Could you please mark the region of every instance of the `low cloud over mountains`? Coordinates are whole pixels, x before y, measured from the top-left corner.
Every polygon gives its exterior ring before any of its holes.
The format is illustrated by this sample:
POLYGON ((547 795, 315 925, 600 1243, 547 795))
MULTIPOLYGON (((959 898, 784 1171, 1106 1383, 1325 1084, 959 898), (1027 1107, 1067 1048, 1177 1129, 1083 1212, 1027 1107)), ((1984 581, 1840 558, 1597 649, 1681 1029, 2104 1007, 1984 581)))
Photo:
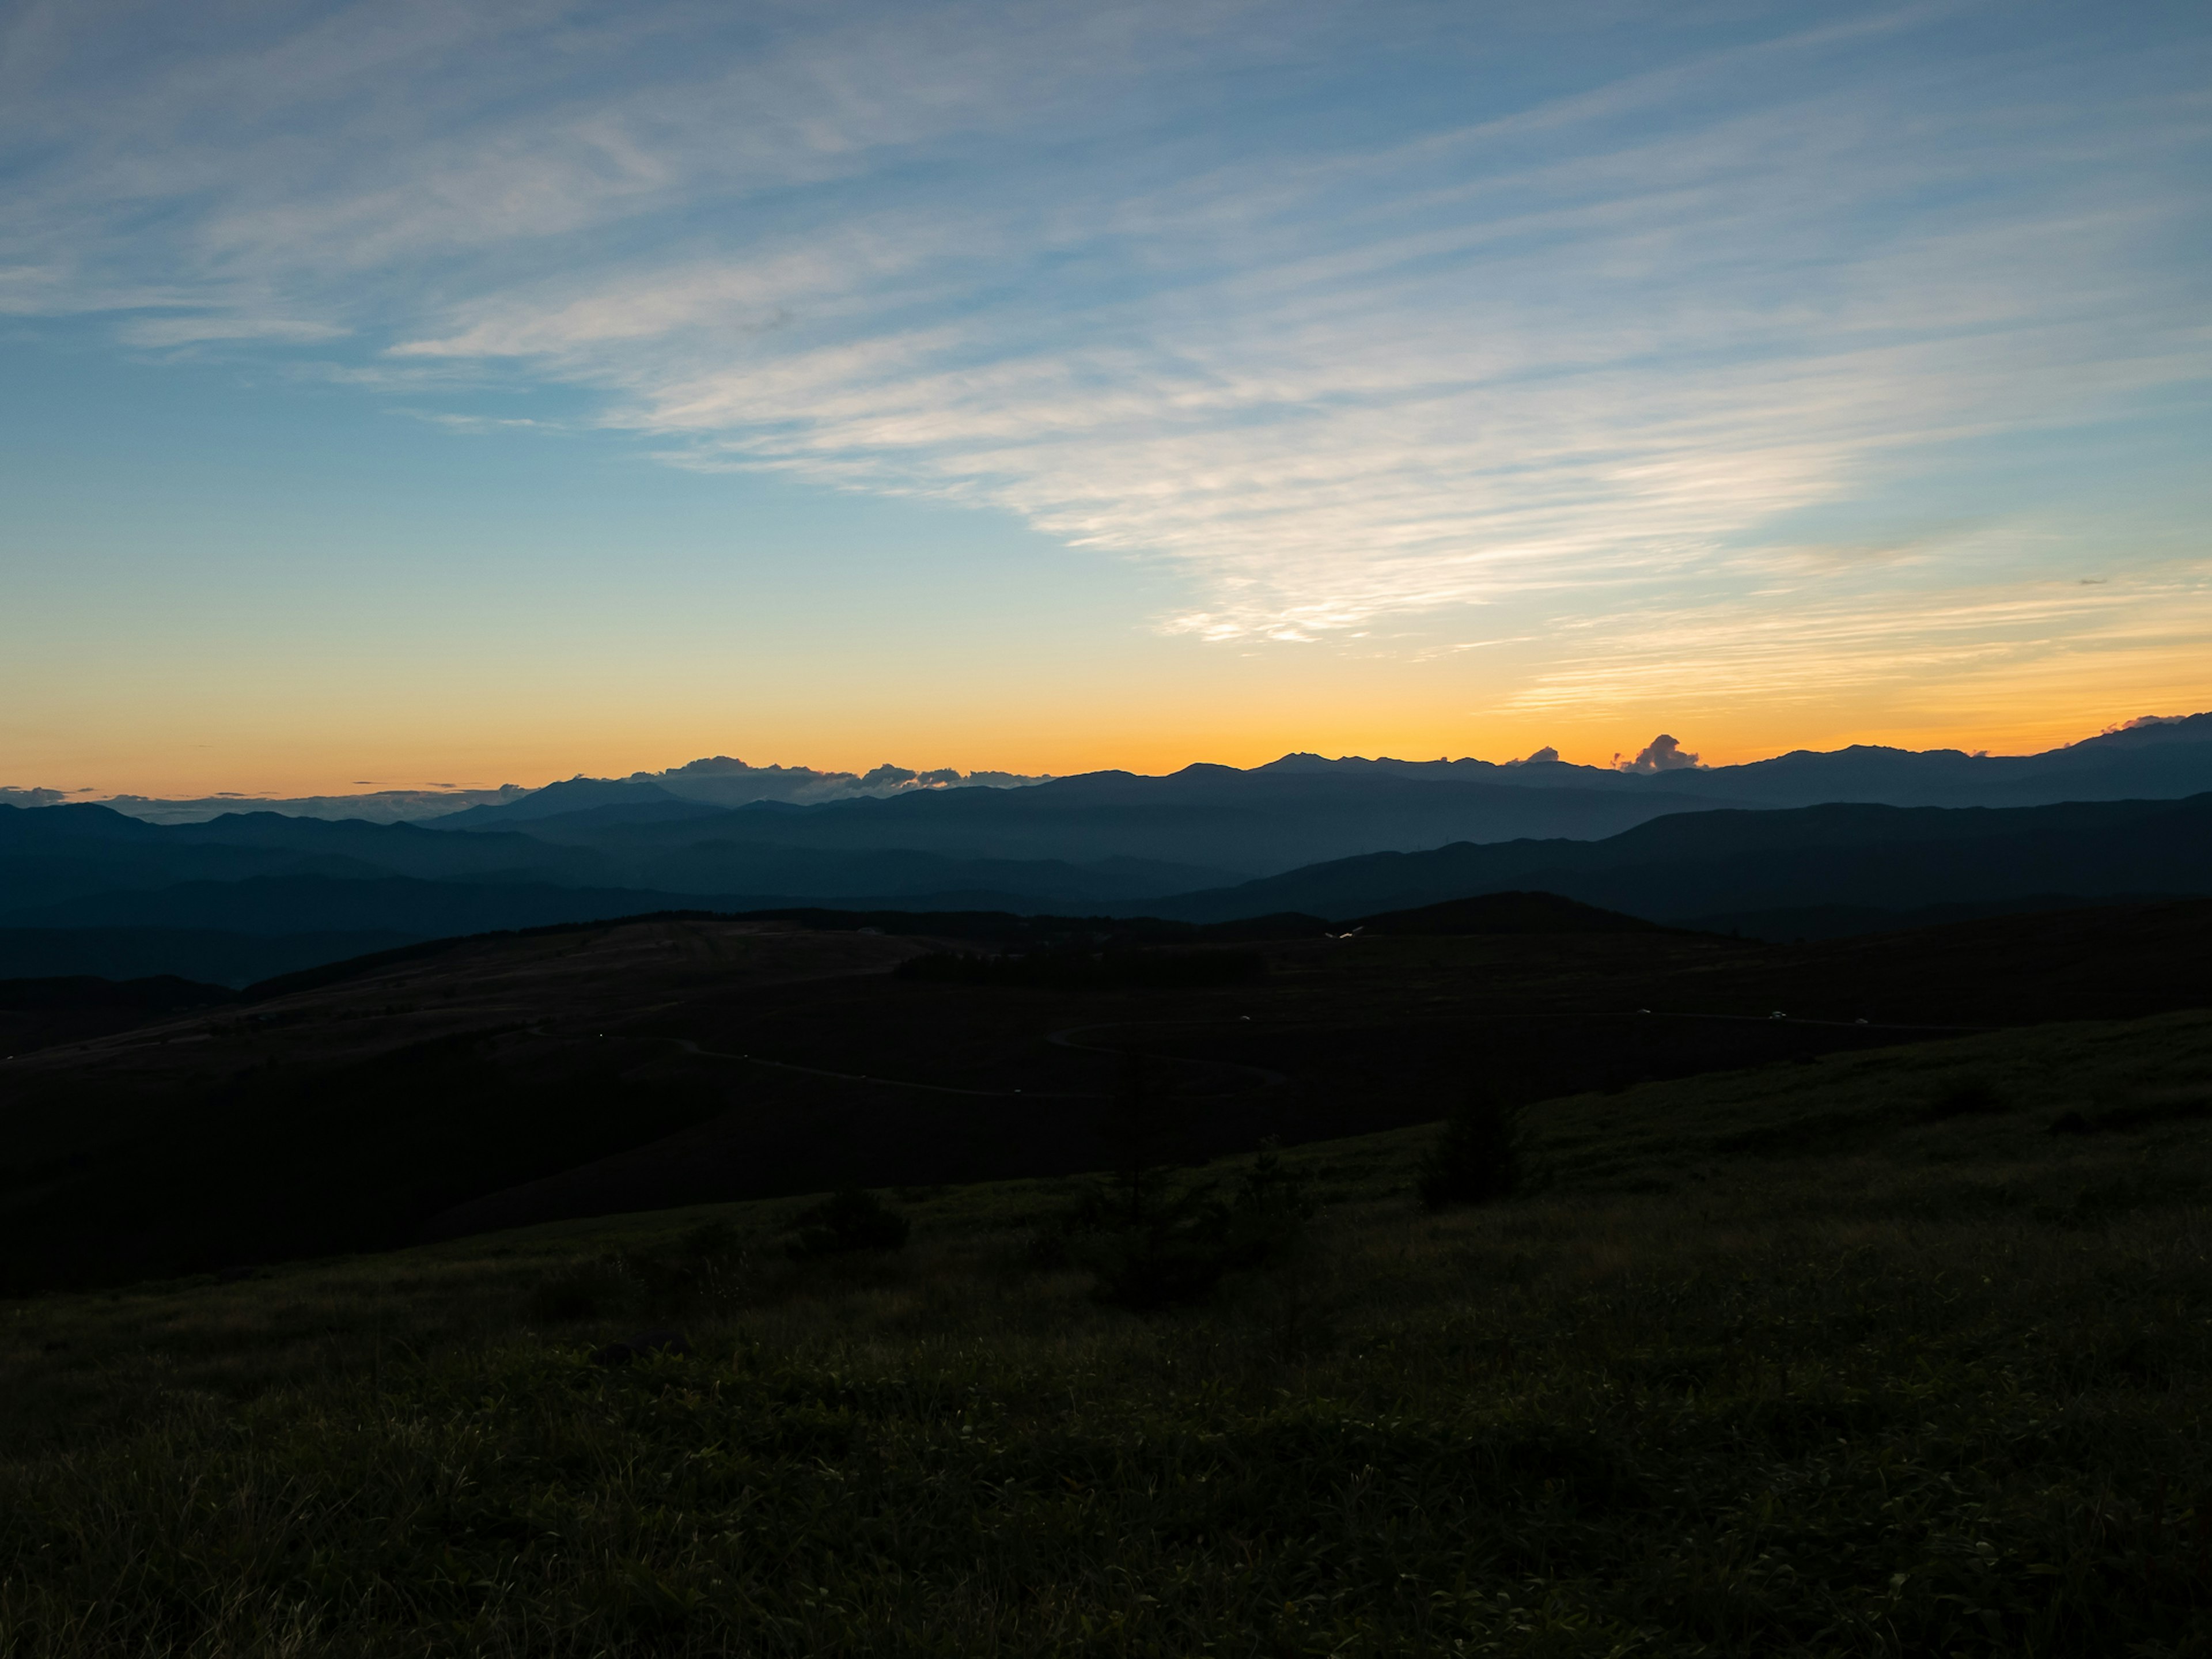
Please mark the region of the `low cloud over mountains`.
POLYGON ((780 765, 752 766, 730 757, 712 757, 657 773, 642 771, 632 774, 629 781, 655 784, 678 798, 732 808, 766 799, 805 805, 860 798, 878 798, 924 790, 969 787, 1011 787, 1048 781, 1049 775, 1032 776, 995 771, 961 772, 957 767, 921 770, 884 763, 863 775, 780 765))
POLYGON ((1630 761, 1623 762, 1616 756, 1614 763, 1617 769, 1631 773, 1650 774, 1682 769, 1697 769, 1703 765, 1698 755, 1682 750, 1677 739, 1671 735, 1662 733, 1630 761))

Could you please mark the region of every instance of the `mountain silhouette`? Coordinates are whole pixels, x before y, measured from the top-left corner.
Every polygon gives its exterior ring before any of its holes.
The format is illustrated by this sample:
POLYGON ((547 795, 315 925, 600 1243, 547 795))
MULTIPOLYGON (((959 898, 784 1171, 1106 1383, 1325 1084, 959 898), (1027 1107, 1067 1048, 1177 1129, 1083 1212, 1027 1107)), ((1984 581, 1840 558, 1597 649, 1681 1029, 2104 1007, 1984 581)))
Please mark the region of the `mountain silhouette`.
POLYGON ((681 798, 650 779, 574 780, 427 823, 328 820, 246 810, 190 823, 151 823, 102 805, 0 805, 0 952, 20 975, 92 973, 91 960, 236 984, 247 965, 308 965, 316 949, 601 919, 663 909, 877 908, 1139 916, 1213 922, 1291 912, 1343 921, 1498 893, 1538 891, 1652 922, 1816 938, 2002 911, 2212 891, 2212 714, 2118 729, 2043 755, 2009 757, 1871 748, 1796 753, 1741 766, 1633 773, 1558 763, 1407 762, 1294 754, 1252 769, 1199 764, 1157 778, 1109 770, 1016 787, 972 785, 805 805, 767 800, 732 809, 681 798), (2036 805, 1956 804, 2054 794, 2036 805), (2142 787, 2124 799, 2096 798, 2122 782, 2142 787), (70 933, 100 932, 100 951, 70 933), (237 945, 283 938, 298 948, 237 945))

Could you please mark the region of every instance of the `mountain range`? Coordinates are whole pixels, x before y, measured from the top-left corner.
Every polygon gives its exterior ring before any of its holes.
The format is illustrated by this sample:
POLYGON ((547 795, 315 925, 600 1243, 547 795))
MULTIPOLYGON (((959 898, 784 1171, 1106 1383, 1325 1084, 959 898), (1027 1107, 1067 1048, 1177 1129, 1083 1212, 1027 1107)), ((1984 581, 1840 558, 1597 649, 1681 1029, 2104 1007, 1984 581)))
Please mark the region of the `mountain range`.
MULTIPOLYGON (((777 765, 756 767, 728 757, 713 757, 657 773, 640 772, 623 780, 574 779, 572 783, 603 785, 617 793, 624 787, 642 787, 677 799, 728 808, 763 800, 812 803, 955 787, 1005 787, 1043 781, 1043 778, 992 771, 963 774, 957 769, 916 769, 885 763, 862 774, 777 765)), ((419 788, 376 789, 366 793, 264 799, 234 793, 180 799, 118 794, 99 802, 133 817, 163 823, 198 823, 238 811, 272 811, 291 817, 362 820, 382 823, 428 820, 483 805, 504 806, 537 792, 513 783, 484 789, 435 784, 419 788)), ((51 788, 0 788, 0 804, 30 806, 64 804, 70 793, 51 788)))
MULTIPOLYGON (((234 984, 414 939, 679 908, 735 910, 807 905, 1229 920, 1285 910, 1339 919, 1501 890, 1543 890, 1653 921, 1793 937, 1868 931, 1925 912, 1969 915, 2105 899, 2212 892, 2212 714, 2119 729, 2044 755, 2004 757, 1859 747, 1712 769, 1676 763, 1641 772, 1530 762, 1335 760, 1297 754, 1250 770, 1199 764, 1162 777, 1109 771, 1036 782, 866 776, 893 793, 724 805, 696 797, 703 777, 742 792, 776 769, 728 762, 621 780, 574 779, 412 823, 237 811, 196 822, 159 823, 104 805, 0 805, 0 975, 175 974, 234 984)), ((1645 751, 1679 763, 1670 744, 1645 751)))

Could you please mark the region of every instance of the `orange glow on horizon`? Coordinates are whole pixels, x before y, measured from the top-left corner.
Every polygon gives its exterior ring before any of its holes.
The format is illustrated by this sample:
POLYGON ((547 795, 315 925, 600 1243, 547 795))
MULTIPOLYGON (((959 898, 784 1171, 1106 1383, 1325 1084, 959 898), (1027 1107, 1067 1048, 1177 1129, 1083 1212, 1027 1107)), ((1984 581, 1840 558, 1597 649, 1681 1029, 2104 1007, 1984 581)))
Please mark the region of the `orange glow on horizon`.
POLYGON ((1250 768, 1292 752, 1420 760, 1468 757, 1503 763, 1551 745, 1569 763, 1602 766, 1632 755, 1663 731, 1711 767, 1741 763, 1800 749, 1834 750, 1855 744, 2020 755, 2075 743, 2141 714, 2185 714, 2212 706, 2212 686, 2167 687, 2085 704, 2063 696, 2034 710, 1991 708, 1911 720, 1895 710, 1736 709, 1522 713, 1451 718, 1351 708, 1261 711, 1227 709, 1175 723, 1142 720, 1139 708, 1077 737, 1071 710, 1032 712, 1042 732, 1008 720, 886 719, 872 732, 825 720, 732 721, 640 720, 632 732, 599 728, 570 732, 362 732, 352 742, 289 741, 266 729, 195 747, 85 742, 70 759, 56 742, 0 762, 0 786, 59 788, 77 800, 131 794, 187 799, 233 793, 246 799, 358 794, 391 789, 534 787, 571 776, 623 777, 724 754, 757 766, 777 764, 860 774, 879 764, 1062 775, 1111 769, 1158 775, 1200 762, 1250 768))

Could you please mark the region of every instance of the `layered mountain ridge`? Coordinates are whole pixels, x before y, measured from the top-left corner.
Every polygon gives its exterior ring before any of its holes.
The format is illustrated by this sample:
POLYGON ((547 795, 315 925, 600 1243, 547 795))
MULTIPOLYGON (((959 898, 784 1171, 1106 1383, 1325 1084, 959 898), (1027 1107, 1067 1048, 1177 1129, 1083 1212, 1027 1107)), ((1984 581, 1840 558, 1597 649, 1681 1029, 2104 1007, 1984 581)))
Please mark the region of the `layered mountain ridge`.
POLYGON ((167 824, 101 805, 0 805, 0 975, 174 973, 234 983, 415 939, 678 909, 735 910, 809 906, 1229 920, 1284 910, 1341 918, 1510 890, 1544 890, 1655 921, 1775 931, 1862 932, 1932 908, 2005 908, 2212 891, 2212 714, 2107 732, 2036 757, 1855 748, 1710 769, 1681 763, 1637 773, 1534 759, 1516 763, 1291 757, 1251 769, 1199 764, 1159 777, 1111 770, 1003 787, 980 779, 827 800, 754 799, 730 807, 679 795, 668 775, 565 782, 416 823, 246 811, 167 824))

